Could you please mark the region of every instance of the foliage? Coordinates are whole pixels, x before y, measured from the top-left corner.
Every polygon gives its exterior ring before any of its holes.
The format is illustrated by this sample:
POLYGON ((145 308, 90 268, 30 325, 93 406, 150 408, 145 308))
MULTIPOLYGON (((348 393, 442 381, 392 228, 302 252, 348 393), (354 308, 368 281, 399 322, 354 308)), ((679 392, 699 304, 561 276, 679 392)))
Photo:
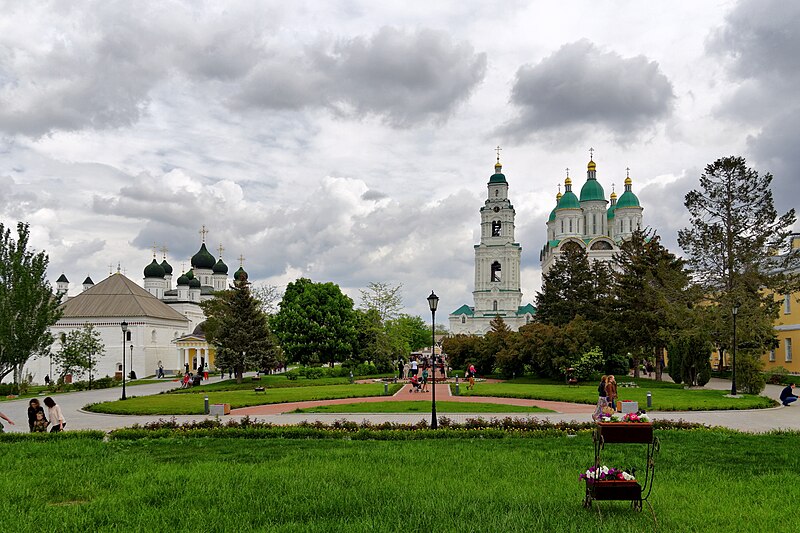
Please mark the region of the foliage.
POLYGON ((750 394, 759 394, 765 389, 765 378, 763 373, 764 363, 760 356, 760 352, 738 350, 736 360, 736 370, 737 392, 746 392, 750 394))
MULTIPOLYGON (((423 400, 368 402, 364 402, 348 404, 332 404, 296 410, 292 413, 431 413, 431 400, 425 395, 423 400)), ((441 401, 437 400, 437 413, 538 413, 553 412, 532 405, 524 406, 491 403, 475 402, 441 401)), ((414 398, 418 396, 409 394, 400 398, 414 398)))
POLYGON ((395 355, 392 349, 390 339, 381 321, 379 312, 373 308, 365 311, 355 310, 357 336, 356 349, 353 358, 349 360, 350 364, 369 362, 379 368, 382 373, 392 370, 395 355))
POLYGON ((305 278, 301 278, 288 285, 280 305, 280 311, 271 318, 271 324, 288 359, 305 365, 324 363, 331 365, 336 361, 344 361, 354 356, 357 345, 357 322, 352 300, 342 293, 338 285, 331 283, 317 283, 305 278))
POLYGON ((63 381, 66 374, 86 375, 94 371, 98 363, 99 355, 103 355, 105 347, 101 340, 101 334, 90 324, 85 324, 82 328, 73 330, 61 335, 60 342, 61 346, 59 350, 52 355, 53 361, 57 368, 59 374, 58 381, 63 381))
POLYGON ((381 323, 398 317, 404 306, 401 292, 403 284, 393 285, 383 282, 369 282, 366 289, 360 289, 360 293, 362 302, 362 310, 373 310, 377 312, 381 323))
MULTIPOLYGON (((602 354, 599 347, 595 347, 584 353, 577 359, 571 362, 570 367, 574 369, 574 377, 581 381, 586 381, 593 378, 599 374, 603 367, 604 362, 602 354)), ((566 368, 562 368, 562 374, 566 374, 566 368)))
POLYGON ((404 314, 401 314, 395 318, 385 321, 384 325, 394 353, 399 357, 405 357, 410 353, 431 345, 431 334, 430 327, 421 317, 404 314))
POLYGON ((253 297, 258 301, 261 311, 268 315, 272 315, 276 313, 278 309, 278 303, 281 299, 282 296, 277 286, 265 283, 253 283, 250 288, 253 297))
POLYGON ((247 281, 237 281, 231 289, 216 293, 214 298, 200 303, 207 317, 206 337, 208 341, 216 347, 215 363, 218 368, 233 368, 237 380, 241 382, 243 371, 252 368, 264 369, 275 368, 282 360, 282 353, 269 328, 267 315, 262 311, 260 303, 253 297, 247 281))
POLYGON ((711 378, 710 357, 712 347, 707 337, 696 333, 684 333, 676 336, 670 343, 668 349, 670 360, 670 375, 676 383, 684 383, 690 386, 704 386, 711 378))
POLYGON ((0 222, 0 379, 14 371, 14 382, 19 382, 23 365, 33 356, 45 354, 54 340, 48 329, 60 318, 59 301, 54 297, 52 289, 46 277, 49 260, 45 253, 28 250, 29 234, 29 225, 22 223, 17 223, 17 240, 13 239, 9 230, 0 222))
POLYGON ((474 335, 456 334, 444 338, 443 343, 443 351, 447 354, 449 363, 454 370, 463 369, 467 368, 470 362, 476 361, 480 356, 480 352, 483 340, 480 336, 474 335))
POLYGON ((687 256, 697 282, 717 315, 714 330, 716 344, 723 350, 730 349, 734 341, 729 311, 737 304, 742 308, 739 319, 748 344, 762 353, 774 346, 773 320, 777 317, 778 307, 772 294, 789 294, 798 288, 797 268, 800 264, 800 250, 792 250, 788 238, 795 220, 794 209, 780 216, 775 209, 771 187, 772 177, 769 173, 762 175, 747 166, 744 158, 731 156, 719 159, 708 165, 700 178, 700 188, 689 192, 684 199, 690 215, 690 226, 679 232, 678 241, 687 256))
POLYGON ((789 375, 789 371, 785 368, 781 366, 777 366, 769 369, 765 374, 765 379, 767 383, 777 385, 781 384, 786 383, 789 375))

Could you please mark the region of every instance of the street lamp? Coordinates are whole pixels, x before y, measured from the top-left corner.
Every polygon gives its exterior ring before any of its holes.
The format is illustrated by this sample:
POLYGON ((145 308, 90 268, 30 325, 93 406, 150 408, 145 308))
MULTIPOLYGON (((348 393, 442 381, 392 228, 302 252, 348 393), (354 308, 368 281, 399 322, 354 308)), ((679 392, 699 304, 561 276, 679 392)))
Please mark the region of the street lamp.
POLYGON ((731 395, 733 396, 737 396, 736 379, 736 353, 737 345, 736 324, 739 307, 739 303, 735 303, 732 309, 733 323, 733 353, 732 351, 733 361, 731 395))
POLYGON ((122 337, 122 381, 123 379, 122 387, 122 391, 121 400, 126 400, 126 381, 125 358, 126 355, 125 350, 126 333, 128 329, 128 324, 125 320, 121 323, 122 337))
POLYGON ((130 344, 130 365, 131 379, 135 379, 135 374, 133 368, 133 352, 134 348, 133 344, 130 344))
POLYGON ((438 304, 439 299, 432 290, 430 295, 427 299, 432 315, 432 357, 433 365, 432 378, 433 382, 432 393, 432 412, 431 429, 437 429, 438 426, 436 410, 436 370, 435 347, 435 314, 438 304))

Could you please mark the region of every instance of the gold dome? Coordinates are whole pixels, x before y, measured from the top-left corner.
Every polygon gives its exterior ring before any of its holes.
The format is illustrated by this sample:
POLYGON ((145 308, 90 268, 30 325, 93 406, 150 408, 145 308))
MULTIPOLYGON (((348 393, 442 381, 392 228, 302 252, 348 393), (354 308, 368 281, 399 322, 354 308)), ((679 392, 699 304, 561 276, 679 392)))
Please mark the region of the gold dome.
POLYGON ((627 186, 632 185, 632 181, 630 177, 626 177, 624 184, 627 186))
POLYGON ((611 199, 616 199, 617 197, 616 193, 614 192, 612 192, 610 196, 611 199))
POLYGON ((565 180, 565 185, 569 185, 570 186, 572 185, 572 181, 570 177, 567 177, 565 180))
POLYGON ((593 171, 596 170, 596 165, 594 161, 593 160, 589 160, 591 161, 588 164, 588 169, 589 171, 593 171))
POLYGON ((561 199, 562 195, 563 194, 559 191, 556 196, 557 201, 561 199))

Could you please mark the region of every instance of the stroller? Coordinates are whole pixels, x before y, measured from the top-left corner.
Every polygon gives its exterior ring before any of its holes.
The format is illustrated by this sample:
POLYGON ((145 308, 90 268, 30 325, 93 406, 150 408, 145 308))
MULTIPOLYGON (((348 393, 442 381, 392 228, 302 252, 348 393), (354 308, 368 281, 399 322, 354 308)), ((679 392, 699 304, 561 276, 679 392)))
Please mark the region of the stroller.
POLYGON ((412 386, 409 391, 410 393, 417 392, 421 392, 422 390, 422 385, 416 375, 415 375, 411 377, 410 383, 412 386))

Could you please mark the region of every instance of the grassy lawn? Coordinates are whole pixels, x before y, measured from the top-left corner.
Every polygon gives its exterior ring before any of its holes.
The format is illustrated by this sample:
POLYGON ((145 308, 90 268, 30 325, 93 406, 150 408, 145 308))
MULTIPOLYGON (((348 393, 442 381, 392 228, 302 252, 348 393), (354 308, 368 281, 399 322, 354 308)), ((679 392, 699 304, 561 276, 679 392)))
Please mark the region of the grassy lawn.
MULTIPOLYGON (((85 439, 56 439, 0 444, 0 528, 4 531, 202 531, 359 532, 418 531, 588 532, 703 531, 771 532, 792 531, 798 503, 786 490, 795 485, 800 462, 796 449, 798 434, 756 436, 726 432, 690 431, 659 431, 662 443, 651 501, 658 524, 656 529, 650 511, 633 512, 627 502, 596 502, 593 509, 582 509, 584 487, 577 475, 592 463, 592 444, 590 436, 540 438, 388 441, 252 439, 167 439, 107 442, 85 439)), ((607 465, 643 467, 644 451, 640 445, 608 446, 604 451, 607 465)))
MULTIPOLYGON (((706 390, 686 390, 682 386, 671 383, 660 383, 647 380, 638 388, 618 388, 619 399, 637 401, 642 409, 646 407, 646 394, 648 390, 652 392, 653 404, 652 410, 671 411, 749 409, 770 407, 776 404, 772 400, 764 396, 746 395, 739 399, 725 398, 726 391, 706 390)), ((516 380, 505 383, 476 383, 474 391, 467 390, 462 382, 459 393, 463 396, 486 396, 524 398, 592 404, 597 403, 597 384, 591 384, 572 386, 535 383, 523 383, 516 380)), ((451 384, 451 389, 455 394, 455 386, 451 384)), ((634 381, 626 378, 625 381, 634 381)))
MULTIPOLYGON (((161 394, 130 398, 124 401, 120 400, 91 405, 88 410, 99 413, 151 415, 203 414, 204 397, 208 395, 210 403, 228 403, 233 408, 267 404, 314 400, 376 396, 384 395, 384 388, 382 384, 369 384, 312 386, 288 388, 266 389, 265 393, 255 393, 251 383, 248 390, 241 390, 210 392, 198 392, 198 389, 180 394, 161 394)), ((389 393, 392 394, 400 389, 401 385, 389 385, 389 393)))
POLYGON ((345 385, 349 384, 349 378, 329 378, 309 379, 300 377, 295 380, 289 380, 283 375, 267 375, 261 376, 260 380, 254 381, 249 377, 245 377, 241 383, 237 383, 235 379, 216 381, 213 378, 204 384, 197 387, 193 387, 189 389, 181 389, 170 392, 176 394, 199 392, 214 391, 252 390, 254 387, 261 386, 273 388, 284 388, 318 386, 335 385, 345 385))
MULTIPOLYGON (((292 412, 301 413, 427 413, 431 412, 431 400, 416 400, 414 401, 392 401, 369 403, 358 403, 322 406, 303 409, 297 409, 292 412)), ((484 403, 437 401, 437 413, 441 414, 446 413, 544 413, 553 411, 532 406, 519 406, 484 403)))

